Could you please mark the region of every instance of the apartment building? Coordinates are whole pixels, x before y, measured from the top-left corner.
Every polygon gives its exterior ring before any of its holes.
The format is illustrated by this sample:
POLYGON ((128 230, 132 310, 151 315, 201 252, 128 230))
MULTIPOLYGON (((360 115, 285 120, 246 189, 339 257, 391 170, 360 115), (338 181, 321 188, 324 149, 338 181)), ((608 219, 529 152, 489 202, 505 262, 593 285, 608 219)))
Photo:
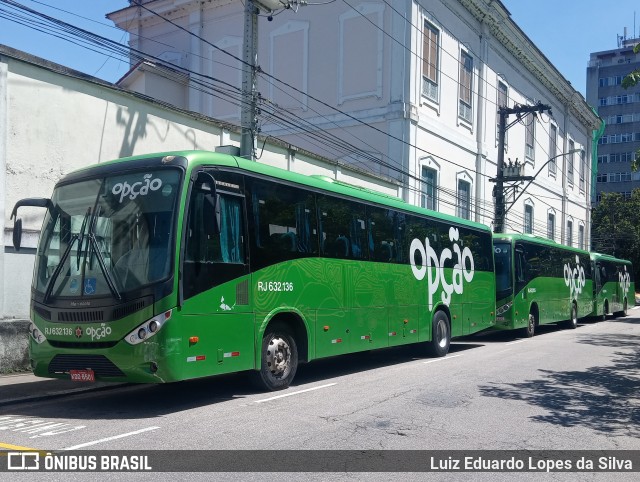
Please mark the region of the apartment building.
POLYGON ((626 34, 618 39, 618 48, 614 49, 591 53, 587 71, 587 101, 597 107, 599 115, 607 123, 604 132, 598 142, 597 171, 594 202, 599 202, 602 193, 618 192, 629 198, 633 189, 640 187, 640 172, 632 172, 631 164, 635 157, 635 153, 640 147, 640 86, 628 89, 622 88, 622 81, 627 74, 640 67, 640 54, 634 54, 633 47, 640 42, 640 38, 626 38, 626 34))

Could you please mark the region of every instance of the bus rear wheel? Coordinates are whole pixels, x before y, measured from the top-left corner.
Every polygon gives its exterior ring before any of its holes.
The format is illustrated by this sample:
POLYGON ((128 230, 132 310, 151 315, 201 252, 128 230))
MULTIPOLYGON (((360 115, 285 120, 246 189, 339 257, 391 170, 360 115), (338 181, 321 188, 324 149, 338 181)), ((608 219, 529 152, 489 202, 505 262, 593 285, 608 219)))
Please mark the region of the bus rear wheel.
POLYGON ((451 332, 449 319, 446 313, 442 311, 437 311, 434 315, 432 322, 432 334, 431 341, 428 342, 427 346, 427 350, 430 355, 436 357, 443 357, 448 353, 451 340, 451 332))
POLYGON ((280 324, 276 324, 267 328, 262 343, 261 366, 260 370, 253 373, 254 382, 258 388, 270 391, 285 389, 289 386, 296 374, 298 363, 298 353, 295 339, 285 325, 280 324))

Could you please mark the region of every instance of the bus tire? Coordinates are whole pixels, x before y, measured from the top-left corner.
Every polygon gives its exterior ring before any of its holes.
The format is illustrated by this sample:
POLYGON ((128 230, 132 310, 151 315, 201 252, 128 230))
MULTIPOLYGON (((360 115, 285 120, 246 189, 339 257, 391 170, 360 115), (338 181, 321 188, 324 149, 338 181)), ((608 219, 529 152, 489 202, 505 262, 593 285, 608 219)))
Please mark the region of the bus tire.
POLYGON ((608 301, 605 301, 603 308, 603 315, 602 313, 601 321, 606 321, 607 315, 609 310, 608 305, 608 301))
POLYGON ((570 319, 565 322, 565 328, 572 329, 573 329, 577 328, 578 320, 577 306, 576 303, 572 303, 570 318, 570 319))
POLYGON ((528 318, 527 326, 526 327, 522 329, 523 334, 525 337, 529 338, 533 337, 535 333, 536 319, 536 318, 533 312, 530 312, 528 318))
POLYGON ((298 363, 298 354, 296 342, 289 329, 285 325, 278 323, 269 326, 265 332, 262 342, 261 359, 261 368, 257 371, 253 373, 253 380, 255 385, 259 388, 268 391, 273 391, 285 389, 289 386, 296 374, 298 363))
POLYGON ((626 317, 628 313, 627 299, 625 298, 623 303, 623 307, 622 311, 616 312, 614 315, 617 317, 626 317))
POLYGON ((440 310, 434 314, 432 321, 432 336, 427 345, 427 351, 430 356, 437 357, 443 357, 448 353, 451 340, 451 331, 449 319, 447 315, 444 311, 440 310))

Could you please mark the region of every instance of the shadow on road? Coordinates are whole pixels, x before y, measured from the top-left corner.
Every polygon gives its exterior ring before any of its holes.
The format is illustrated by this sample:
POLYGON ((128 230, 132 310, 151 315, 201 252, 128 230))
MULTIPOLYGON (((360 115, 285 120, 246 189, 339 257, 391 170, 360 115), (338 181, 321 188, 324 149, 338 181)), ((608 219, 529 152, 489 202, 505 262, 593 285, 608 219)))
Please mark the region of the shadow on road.
POLYGON ((580 335, 578 342, 587 345, 618 348, 608 365, 592 367, 583 371, 563 371, 539 370, 540 378, 519 383, 482 385, 478 388, 483 396, 522 401, 546 410, 548 414, 532 416, 533 421, 569 427, 580 426, 599 432, 615 436, 625 436, 636 437, 640 436, 640 336, 613 334, 580 335))
MULTIPOLYGON (((215 404, 261 393, 251 385, 247 372, 237 374, 216 376, 161 385, 139 385, 131 384, 108 387, 102 386, 97 390, 71 394, 35 403, 8 405, 0 408, 0 414, 24 415, 53 418, 76 419, 90 418, 96 420, 149 418, 215 404)), ((374 370, 384 367, 426 359, 425 347, 421 344, 375 350, 318 360, 308 364, 300 364, 294 383, 288 390, 295 391, 302 385, 325 382, 337 377, 374 370)), ((483 346, 477 343, 454 343, 449 347, 452 354, 483 346)), ((56 384, 58 380, 43 380, 31 384, 56 384)), ((19 390, 19 385, 13 385, 13 390, 19 390)))

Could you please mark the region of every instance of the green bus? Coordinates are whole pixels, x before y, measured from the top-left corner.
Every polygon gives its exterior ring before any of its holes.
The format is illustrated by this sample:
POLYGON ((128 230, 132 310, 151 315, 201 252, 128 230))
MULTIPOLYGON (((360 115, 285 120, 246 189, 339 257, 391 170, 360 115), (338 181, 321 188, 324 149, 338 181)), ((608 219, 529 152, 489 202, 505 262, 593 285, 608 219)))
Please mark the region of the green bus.
POLYGON ((289 386, 301 361, 424 341, 434 356, 445 356, 452 337, 467 335, 491 327, 495 322, 495 281, 491 231, 486 226, 409 205, 399 199, 319 176, 306 176, 218 153, 190 151, 139 156, 107 162, 66 175, 55 187, 51 199, 23 199, 13 208, 15 244, 18 249, 22 224, 15 214, 20 206, 42 206, 46 211, 35 260, 31 307, 30 360, 36 376, 92 381, 167 382, 247 370, 263 389, 274 390, 289 386))
POLYGON ((568 328, 576 328, 579 319, 590 315, 593 309, 593 289, 591 263, 589 252, 559 244, 550 240, 526 234, 495 234, 493 239, 496 271, 496 329, 512 330, 520 328, 527 337, 533 336, 538 325, 561 322, 568 328))
POLYGON ((592 266, 594 283, 594 303, 592 316, 604 320, 608 314, 613 313, 614 316, 626 316, 630 302, 635 305, 635 288, 632 263, 629 261, 598 253, 591 253, 592 266))

